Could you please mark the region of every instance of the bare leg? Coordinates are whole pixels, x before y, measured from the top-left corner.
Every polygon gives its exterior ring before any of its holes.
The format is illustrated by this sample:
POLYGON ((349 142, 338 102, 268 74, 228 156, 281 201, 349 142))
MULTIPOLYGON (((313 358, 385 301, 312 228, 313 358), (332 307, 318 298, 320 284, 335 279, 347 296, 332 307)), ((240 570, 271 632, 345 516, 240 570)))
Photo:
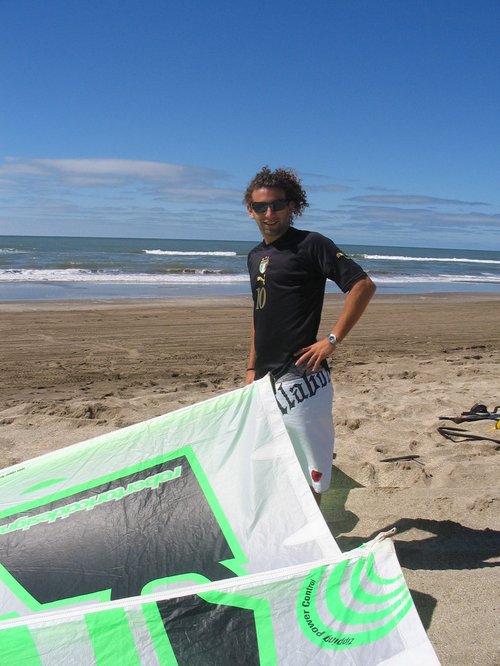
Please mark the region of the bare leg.
POLYGON ((321 503, 321 494, 316 492, 315 490, 311 488, 311 490, 316 501, 318 506, 319 507, 321 503))

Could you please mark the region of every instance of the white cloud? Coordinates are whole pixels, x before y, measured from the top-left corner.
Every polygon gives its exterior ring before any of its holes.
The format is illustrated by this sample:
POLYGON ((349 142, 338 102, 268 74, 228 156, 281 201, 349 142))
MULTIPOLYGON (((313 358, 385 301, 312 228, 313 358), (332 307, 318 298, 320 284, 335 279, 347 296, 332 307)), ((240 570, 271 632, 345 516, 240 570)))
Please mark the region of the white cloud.
POLYGON ((87 159, 58 159, 40 158, 34 159, 7 157, 0 165, 0 193, 9 199, 9 204, 22 206, 33 205, 33 197, 44 198, 50 203, 54 198, 62 198, 71 201, 94 200, 97 206, 106 202, 119 200, 124 208, 134 202, 144 205, 157 201, 167 204, 240 204, 242 196, 241 189, 224 186, 230 178, 227 173, 214 169, 162 162, 105 158, 87 159))
POLYGON ((226 186, 231 177, 220 170, 161 162, 118 159, 30 159, 9 157, 0 163, 0 233, 64 234, 152 236, 203 237, 226 236, 229 222, 239 237, 238 224, 246 228, 247 217, 241 203, 243 190, 226 186))
POLYGON ((76 159, 34 159, 6 157, 3 165, 0 165, 0 177, 5 181, 12 183, 21 178, 41 179, 76 187, 91 187, 124 184, 134 181, 159 184, 184 184, 205 186, 221 179, 227 179, 228 175, 218 170, 192 166, 150 161, 100 158, 76 159))
POLYGON ((466 201, 442 198, 424 195, 403 195, 405 194, 391 195, 386 194, 384 195, 362 195, 349 198, 348 200, 359 203, 384 204, 417 205, 456 205, 479 206, 487 206, 487 203, 474 201, 466 201))
POLYGON ((450 223, 456 224, 466 227, 477 223, 496 225, 500 225, 500 214, 489 214, 473 212, 448 212, 414 208, 404 208, 389 206, 341 206, 342 216, 347 216, 350 220, 375 222, 380 223, 427 225, 446 225, 450 223))
MULTIPOLYGON (((0 163, 0 233, 70 234, 211 238, 257 238, 257 233, 241 203, 245 183, 232 184, 230 174, 215 169, 153 161, 105 158, 87 159, 9 158, 0 163)), ((297 225, 322 232, 336 239, 340 236, 347 242, 358 242, 407 240, 409 244, 432 241, 433 235, 448 234, 454 241, 459 233, 464 246, 482 246, 494 243, 500 230, 500 214, 480 212, 478 207, 491 205, 477 201, 466 201, 423 195, 405 194, 372 188, 372 194, 349 197, 342 195, 353 188, 316 175, 316 184, 305 186, 311 193, 311 207, 297 225)))
POLYGON ((164 198, 170 201, 199 204, 214 203, 240 203, 242 199, 241 191, 237 189, 210 187, 212 188, 206 188, 200 187, 196 188, 190 187, 169 187, 158 190, 157 194, 159 198, 164 198))
POLYGON ((329 184, 317 185, 307 185, 306 187, 307 191, 318 192, 333 193, 351 191, 352 187, 340 184, 330 183, 329 184))

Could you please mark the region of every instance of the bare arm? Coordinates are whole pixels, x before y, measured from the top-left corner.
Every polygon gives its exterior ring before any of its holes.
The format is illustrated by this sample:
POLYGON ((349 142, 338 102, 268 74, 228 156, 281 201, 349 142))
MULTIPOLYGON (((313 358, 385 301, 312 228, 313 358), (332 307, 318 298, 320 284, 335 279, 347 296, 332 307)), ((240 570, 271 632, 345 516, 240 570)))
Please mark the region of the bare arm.
POLYGON ((246 377, 245 384, 250 384, 254 381, 255 377, 255 365, 256 357, 254 341, 254 324, 252 319, 251 335, 250 344, 250 349, 246 373, 246 377))
MULTIPOLYGON (((332 331, 340 343, 345 338, 358 321, 362 315, 375 292, 376 286, 368 276, 357 281, 353 286, 347 295, 340 315, 332 331)), ((296 366, 305 364, 305 368, 316 371, 320 368, 321 362, 329 356, 334 350, 335 346, 330 343, 326 337, 305 348, 303 348, 297 351, 298 358, 296 362, 296 366)))

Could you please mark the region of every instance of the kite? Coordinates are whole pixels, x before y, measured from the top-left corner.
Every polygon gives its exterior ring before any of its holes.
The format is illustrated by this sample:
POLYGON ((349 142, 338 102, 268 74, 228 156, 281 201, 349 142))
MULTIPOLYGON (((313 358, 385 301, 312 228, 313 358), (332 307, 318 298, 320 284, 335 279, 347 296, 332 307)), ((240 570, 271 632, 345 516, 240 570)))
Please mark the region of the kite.
POLYGON ((14 666, 55 666, 62 663, 101 666, 279 664, 439 664, 419 619, 390 540, 380 538, 342 555, 316 505, 293 450, 268 377, 253 384, 169 414, 88 440, 0 471, 0 662, 14 666))

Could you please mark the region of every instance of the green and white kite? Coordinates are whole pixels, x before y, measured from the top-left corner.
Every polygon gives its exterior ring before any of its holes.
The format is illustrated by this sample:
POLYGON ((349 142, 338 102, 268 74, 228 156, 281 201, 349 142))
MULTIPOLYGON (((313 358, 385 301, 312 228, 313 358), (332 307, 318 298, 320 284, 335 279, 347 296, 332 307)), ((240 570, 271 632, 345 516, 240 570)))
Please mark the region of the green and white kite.
POLYGON ((439 664, 419 619, 389 539, 377 539, 349 553, 341 554, 308 488, 285 428, 268 377, 249 386, 175 412, 42 456, 0 472, 0 663, 12 666, 58 666, 62 664, 109 666, 275 665, 343 664, 366 666, 373 664, 439 664))

